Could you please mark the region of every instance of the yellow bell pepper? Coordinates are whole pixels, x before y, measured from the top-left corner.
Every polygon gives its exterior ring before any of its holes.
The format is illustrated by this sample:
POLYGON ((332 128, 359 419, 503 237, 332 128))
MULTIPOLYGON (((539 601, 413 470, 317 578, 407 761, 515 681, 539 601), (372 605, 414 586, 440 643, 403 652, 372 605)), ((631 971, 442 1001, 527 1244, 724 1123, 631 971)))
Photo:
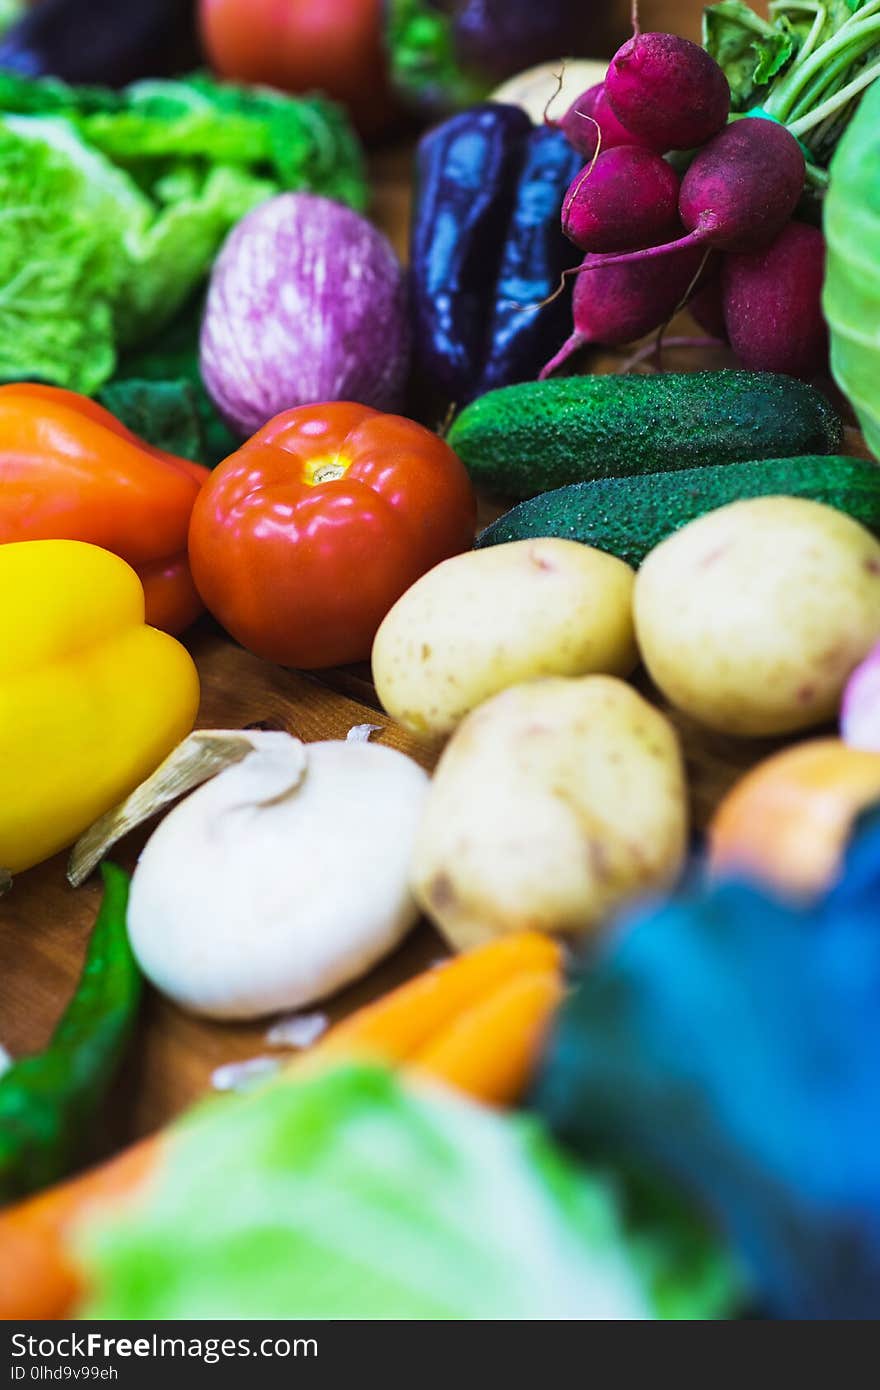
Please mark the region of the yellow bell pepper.
POLYGON ((199 702, 199 677, 189 653, 173 638, 144 624, 144 592, 136 572, 114 554, 89 544, 64 540, 44 540, 0 545, 0 867, 12 874, 25 870, 64 848, 150 774, 192 727, 199 702))

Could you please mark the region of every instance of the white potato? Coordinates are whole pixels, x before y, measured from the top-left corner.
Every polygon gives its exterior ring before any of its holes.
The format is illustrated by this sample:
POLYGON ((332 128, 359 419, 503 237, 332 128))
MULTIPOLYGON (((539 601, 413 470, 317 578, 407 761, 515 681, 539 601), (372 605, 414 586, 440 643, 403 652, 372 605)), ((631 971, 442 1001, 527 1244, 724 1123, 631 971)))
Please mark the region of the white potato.
POLYGON ((515 541, 451 558, 431 570, 407 591, 386 616, 375 639, 372 656, 374 683, 385 710, 419 734, 448 734, 473 707, 509 686, 535 677, 597 673, 628 675, 637 663, 632 616, 633 571, 619 559, 576 542, 558 539, 515 541))
POLYGON ((592 87, 604 81, 608 66, 606 61, 586 59, 561 59, 550 62, 545 62, 505 80, 492 94, 490 99, 496 102, 521 106, 536 125, 542 125, 547 103, 552 101, 551 114, 557 118, 561 117, 576 98, 592 87), (562 73, 562 87, 559 91, 559 77, 562 73))
POLYGON ((636 579, 635 598, 637 635, 642 655, 655 683, 676 706, 709 727, 729 734, 756 736, 783 734, 833 718, 848 675, 880 637, 880 544, 862 526, 836 509, 803 499, 764 497, 734 503, 700 517, 663 542, 647 557, 636 579))
POLYGON ((612 677, 590 676, 578 679, 550 679, 510 688, 471 713, 452 737, 441 758, 432 783, 414 854, 411 886, 419 902, 454 946, 463 950, 500 934, 527 929, 576 935, 595 927, 628 898, 670 884, 681 868, 687 844, 686 786, 677 735, 667 720, 628 685, 612 677))

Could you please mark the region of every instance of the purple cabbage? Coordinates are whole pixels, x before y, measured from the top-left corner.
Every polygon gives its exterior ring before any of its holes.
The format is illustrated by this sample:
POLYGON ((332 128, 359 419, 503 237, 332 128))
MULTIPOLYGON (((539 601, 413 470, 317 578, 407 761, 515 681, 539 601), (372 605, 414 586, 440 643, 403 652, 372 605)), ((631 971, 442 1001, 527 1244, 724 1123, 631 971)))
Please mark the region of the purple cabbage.
POLYGON ((324 197, 303 193, 287 193, 268 200, 244 218, 230 234, 213 268, 201 332, 200 365, 204 383, 219 412, 236 433, 246 438, 281 411, 305 404, 336 400, 356 401, 386 411, 401 407, 408 370, 410 341, 404 271, 388 240, 365 217, 324 197))

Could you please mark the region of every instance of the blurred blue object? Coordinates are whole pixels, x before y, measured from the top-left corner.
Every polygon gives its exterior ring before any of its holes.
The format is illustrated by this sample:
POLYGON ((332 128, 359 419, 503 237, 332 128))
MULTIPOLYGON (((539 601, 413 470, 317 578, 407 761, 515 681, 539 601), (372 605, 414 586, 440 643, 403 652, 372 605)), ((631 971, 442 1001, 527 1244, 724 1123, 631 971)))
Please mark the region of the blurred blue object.
POLYGON ((536 1103, 555 1132, 586 1156, 611 1155, 657 1169, 698 1199, 733 1241, 765 1309, 782 1318, 873 1319, 880 1315, 880 827, 874 821, 854 838, 840 882, 826 898, 808 909, 783 904, 751 885, 733 881, 695 888, 622 922, 596 958, 581 962, 575 990, 562 1012, 537 1090, 536 1103))

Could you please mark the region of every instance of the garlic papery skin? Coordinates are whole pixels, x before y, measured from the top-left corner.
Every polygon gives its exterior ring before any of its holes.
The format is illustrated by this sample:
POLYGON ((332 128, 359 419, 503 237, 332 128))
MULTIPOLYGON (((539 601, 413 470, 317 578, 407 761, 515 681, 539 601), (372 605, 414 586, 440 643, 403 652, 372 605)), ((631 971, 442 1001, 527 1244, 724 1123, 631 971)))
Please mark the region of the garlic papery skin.
POLYGON ((274 745, 264 745, 193 792, 164 819, 145 847, 132 880, 127 920, 132 947, 145 976, 164 994, 189 1011, 221 1019, 245 1019, 302 1008, 333 993, 360 976, 397 945, 419 916, 408 886, 411 855, 429 784, 427 774, 407 756, 380 744, 334 741, 304 745, 285 735, 274 735, 274 745))

